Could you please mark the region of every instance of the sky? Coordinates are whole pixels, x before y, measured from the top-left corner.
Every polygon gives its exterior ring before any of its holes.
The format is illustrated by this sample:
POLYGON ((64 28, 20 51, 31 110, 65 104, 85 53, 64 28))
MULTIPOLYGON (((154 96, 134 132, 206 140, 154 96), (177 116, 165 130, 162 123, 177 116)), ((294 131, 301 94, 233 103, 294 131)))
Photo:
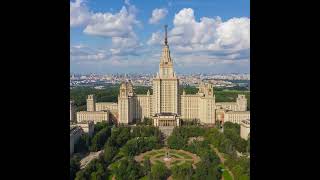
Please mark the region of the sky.
POLYGON ((168 42, 176 73, 250 73, 250 0, 116 0, 71 0, 70 5, 70 73, 96 73, 100 74, 111 73, 157 73, 164 39, 164 25, 168 24, 168 42))

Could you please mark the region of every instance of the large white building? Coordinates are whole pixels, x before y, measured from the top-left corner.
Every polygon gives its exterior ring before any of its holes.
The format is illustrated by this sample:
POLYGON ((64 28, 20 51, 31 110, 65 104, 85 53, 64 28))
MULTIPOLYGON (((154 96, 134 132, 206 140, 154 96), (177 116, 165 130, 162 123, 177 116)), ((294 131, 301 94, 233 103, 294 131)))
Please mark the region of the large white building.
POLYGON ((167 39, 167 32, 165 28, 165 39, 159 66, 159 71, 153 79, 152 95, 148 90, 147 94, 141 95, 135 94, 131 81, 123 82, 120 86, 120 90, 118 98, 118 103, 100 102, 96 102, 94 95, 89 95, 87 101, 87 111, 77 112, 77 118, 78 122, 87 120, 100 121, 104 120, 109 122, 109 116, 111 115, 116 119, 117 123, 128 124, 135 122, 137 120, 141 120, 145 117, 153 119, 153 125, 163 127, 171 126, 169 127, 179 126, 182 120, 197 120, 203 124, 215 124, 216 120, 221 123, 229 121, 240 124, 242 120, 246 120, 250 119, 250 113, 247 109, 247 98, 243 95, 238 95, 236 102, 222 102, 216 103, 214 94, 213 85, 209 83, 201 83, 197 94, 186 94, 184 90, 182 94, 179 94, 179 79, 174 71, 173 64, 167 39))

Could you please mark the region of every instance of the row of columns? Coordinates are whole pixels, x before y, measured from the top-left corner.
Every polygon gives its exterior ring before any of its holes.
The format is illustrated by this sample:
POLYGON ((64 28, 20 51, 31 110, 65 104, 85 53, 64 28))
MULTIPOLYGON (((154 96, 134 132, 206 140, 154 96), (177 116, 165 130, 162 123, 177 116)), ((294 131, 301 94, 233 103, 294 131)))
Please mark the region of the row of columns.
POLYGON ((176 126, 176 120, 158 120, 158 125, 161 126, 176 126))

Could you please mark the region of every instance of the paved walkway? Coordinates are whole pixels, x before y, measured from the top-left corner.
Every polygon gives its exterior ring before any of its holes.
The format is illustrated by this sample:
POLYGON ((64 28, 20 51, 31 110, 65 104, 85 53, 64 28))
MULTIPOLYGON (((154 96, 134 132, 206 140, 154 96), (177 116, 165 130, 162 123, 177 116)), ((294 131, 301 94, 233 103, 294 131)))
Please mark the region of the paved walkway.
MULTIPOLYGON (((227 170, 231 176, 232 178, 233 179, 234 179, 234 175, 233 174, 228 167, 224 165, 224 164, 225 160, 223 156, 218 150, 218 149, 214 147, 211 145, 210 145, 215 152, 218 156, 221 162, 224 166, 225 168, 225 170, 227 170)), ((222 175, 222 180, 224 180, 224 178, 222 175)))
POLYGON ((105 151, 103 150, 96 152, 90 152, 90 154, 82 159, 80 161, 80 169, 82 169, 86 167, 91 161, 98 158, 100 154, 101 154, 105 151))

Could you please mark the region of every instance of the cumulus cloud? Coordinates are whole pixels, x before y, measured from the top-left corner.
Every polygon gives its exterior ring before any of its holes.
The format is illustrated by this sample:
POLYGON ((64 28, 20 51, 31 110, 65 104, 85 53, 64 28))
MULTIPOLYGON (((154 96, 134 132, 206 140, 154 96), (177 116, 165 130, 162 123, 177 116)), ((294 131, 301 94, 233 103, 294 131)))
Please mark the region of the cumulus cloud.
POLYGON ((107 51, 103 50, 93 49, 83 45, 75 45, 70 47, 70 60, 73 61, 80 61, 84 62, 89 61, 101 61, 105 60, 110 56, 107 51))
POLYGON ((91 14, 85 4, 83 0, 75 0, 74 2, 70 2, 70 25, 71 27, 75 27, 79 26, 84 25, 90 21, 91 15, 91 14))
POLYGON ((177 45, 177 49, 183 51, 210 51, 227 50, 231 50, 236 51, 250 48, 250 19, 245 17, 237 18, 233 18, 223 22, 220 17, 213 18, 203 17, 199 19, 201 20, 196 22, 193 9, 189 8, 185 8, 175 15, 173 22, 174 26, 169 34, 171 44, 177 45))
POLYGON ((152 11, 152 16, 149 20, 150 25, 151 24, 155 24, 159 23, 160 20, 164 18, 165 18, 168 13, 168 10, 165 8, 161 8, 159 9, 157 8, 152 11))
POLYGON ((108 37, 130 37, 134 35, 134 31, 133 30, 135 25, 139 23, 136 19, 135 10, 130 8, 128 10, 126 7, 122 7, 122 8, 119 12, 115 14, 109 13, 97 13, 93 14, 89 23, 84 29, 84 33, 91 35, 101 36, 108 37))
POLYGON ((151 37, 147 42, 148 46, 149 45, 159 44, 164 41, 163 40, 162 34, 159 30, 158 32, 152 33, 151 37))
MULTIPOLYGON (((129 55, 131 52, 133 56, 137 48, 140 47, 139 40, 134 30, 136 26, 141 26, 140 22, 136 19, 136 15, 138 11, 136 7, 127 0, 124 2, 125 4, 119 11, 115 13, 105 12, 90 12, 83 0, 77 0, 70 3, 70 23, 71 27, 82 25, 84 26, 83 33, 93 36, 97 36, 111 38, 112 45, 109 53, 115 55, 129 55)), ((91 60, 92 59, 104 58, 100 53, 100 56, 92 56, 91 60)), ((77 58, 81 60, 81 57, 77 58)))
MULTIPOLYGON (((202 17, 196 21, 193 9, 189 8, 184 8, 174 15, 173 26, 168 33, 168 41, 174 54, 174 62, 181 67, 193 67, 197 66, 201 67, 211 67, 223 64, 243 66, 242 61, 248 64, 250 57, 250 19, 246 17, 232 18, 224 21, 219 17, 202 17)), ((157 32, 153 32, 147 43, 149 45, 156 45, 163 44, 163 33, 157 32)))

